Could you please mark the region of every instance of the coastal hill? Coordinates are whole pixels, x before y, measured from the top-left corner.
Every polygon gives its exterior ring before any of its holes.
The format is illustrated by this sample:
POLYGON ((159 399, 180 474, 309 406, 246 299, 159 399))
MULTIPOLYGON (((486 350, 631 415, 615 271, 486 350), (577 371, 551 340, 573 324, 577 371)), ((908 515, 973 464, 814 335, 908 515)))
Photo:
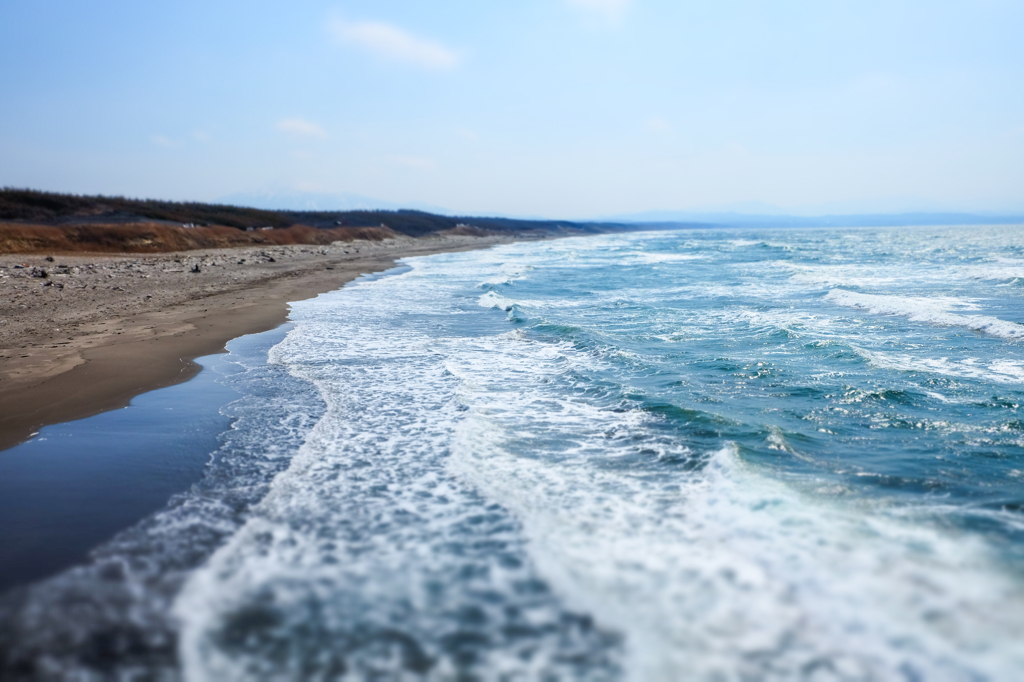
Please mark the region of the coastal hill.
POLYGON ((683 227, 759 227, 763 228, 991 225, 1024 224, 1024 216, 1012 214, 922 213, 798 216, 771 214, 651 212, 593 221, 561 221, 443 215, 419 210, 274 210, 232 205, 63 194, 26 189, 0 188, 0 253, 102 252, 107 253, 152 253, 247 246, 320 245, 357 240, 380 241, 385 239, 459 236, 532 238, 640 230, 677 229, 683 227))
POLYGON ((412 210, 304 211, 277 211, 227 205, 61 194, 25 189, 4 188, 0 190, 0 253, 25 253, 49 251, 129 252, 145 253, 239 246, 302 244, 327 244, 338 241, 379 240, 404 236, 416 238, 452 235, 541 237, 554 235, 587 234, 637 229, 636 225, 614 223, 526 220, 492 217, 453 217, 412 210))

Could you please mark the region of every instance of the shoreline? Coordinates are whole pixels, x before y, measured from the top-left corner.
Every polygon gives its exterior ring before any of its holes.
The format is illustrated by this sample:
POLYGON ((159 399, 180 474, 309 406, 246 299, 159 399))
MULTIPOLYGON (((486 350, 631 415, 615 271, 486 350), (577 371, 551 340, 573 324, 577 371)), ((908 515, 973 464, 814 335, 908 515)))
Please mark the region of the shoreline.
MULTIPOLYGON (((399 258, 484 248, 520 240, 507 237, 447 237, 366 242, 337 242, 329 247, 280 247, 276 249, 228 249, 205 253, 179 252, 146 257, 144 282, 109 272, 105 276, 119 282, 93 311, 88 305, 70 306, 58 320, 46 308, 46 297, 33 319, 27 312, 20 320, 6 311, 23 329, 5 320, 3 345, 0 349, 0 452, 23 442, 44 426, 81 419, 128 405, 134 396, 189 380, 201 370, 194 358, 225 352, 225 344, 236 337, 270 330, 287 321, 291 303, 333 291, 362 275, 391 269, 399 258), (201 274, 214 270, 210 263, 225 270, 212 285, 201 274), (112 298, 124 305, 121 314, 110 315, 105 305, 112 298), (190 262, 203 263, 199 273, 188 280, 190 262), (52 331, 44 334, 27 325, 51 323, 52 331), (143 285, 159 293, 140 296, 143 285), (168 264, 186 265, 180 268, 159 269, 168 264), (229 258, 238 264, 217 264, 229 258), (162 295, 156 304, 146 302, 162 295), (250 251, 265 256, 254 259, 250 251)), ((140 270, 140 257, 77 254, 55 258, 69 272, 95 266, 75 265, 77 261, 111 263, 125 270, 140 270)), ((39 294, 23 286, 24 291, 38 296, 66 295, 76 277, 73 273, 57 293, 52 283, 28 283, 48 291, 39 294)), ((41 256, 5 255, 0 260, 24 262, 26 273, 35 261, 55 267, 41 256)), ((99 285, 86 281, 79 291, 95 297, 99 285)), ((19 299, 8 295, 4 304, 11 309, 19 299)), ((0 293, 7 294, 3 286, 13 280, 0 280, 0 293)))

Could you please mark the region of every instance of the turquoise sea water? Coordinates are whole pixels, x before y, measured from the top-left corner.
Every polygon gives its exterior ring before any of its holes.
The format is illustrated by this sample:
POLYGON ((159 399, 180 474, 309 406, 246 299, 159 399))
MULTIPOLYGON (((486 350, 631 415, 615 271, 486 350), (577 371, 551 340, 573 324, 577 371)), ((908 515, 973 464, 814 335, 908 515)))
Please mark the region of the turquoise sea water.
MULTIPOLYGON (((58 587, 37 586, 28 603, 84 589, 117 564, 150 621, 130 623, 136 653, 109 659, 192 679, 1015 680, 1024 666, 1024 471, 1024 228, 681 231, 574 238, 405 260, 401 269, 294 306, 294 327, 267 357, 252 350, 230 382, 247 397, 206 482, 149 522, 150 534, 127 534, 95 563, 58 587), (162 541, 184 528, 209 538, 172 584, 150 590, 125 555, 159 565, 162 541)), ((38 633, 21 618, 11 636, 25 660, 38 633)), ((73 648, 54 657, 54 666, 89 666, 73 648)), ((103 626, 83 620, 79 639, 114 627, 108 610, 103 626)))

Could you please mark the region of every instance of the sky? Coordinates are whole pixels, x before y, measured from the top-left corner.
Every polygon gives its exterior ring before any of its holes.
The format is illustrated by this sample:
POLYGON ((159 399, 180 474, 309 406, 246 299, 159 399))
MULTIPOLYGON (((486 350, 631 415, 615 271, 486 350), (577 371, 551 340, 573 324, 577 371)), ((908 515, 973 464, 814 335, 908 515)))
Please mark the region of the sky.
POLYGON ((0 186, 196 201, 274 194, 351 194, 396 204, 435 206, 454 213, 586 218, 665 210, 824 213, 927 211, 1024 211, 1024 2, 996 0, 719 1, 649 0, 461 0, 239 1, 3 0, 0 4, 0 186))

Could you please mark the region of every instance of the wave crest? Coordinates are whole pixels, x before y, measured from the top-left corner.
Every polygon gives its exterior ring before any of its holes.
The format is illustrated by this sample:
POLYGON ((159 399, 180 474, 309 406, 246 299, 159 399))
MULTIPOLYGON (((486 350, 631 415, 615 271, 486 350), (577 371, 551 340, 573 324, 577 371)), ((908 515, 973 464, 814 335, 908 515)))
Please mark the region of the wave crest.
POLYGON ((912 321, 946 326, 959 327, 1007 339, 1017 339, 1024 338, 1024 325, 985 315, 965 315, 949 311, 950 307, 959 306, 964 307, 973 306, 972 302, 960 299, 944 298, 909 297, 867 294, 839 289, 832 289, 824 298, 838 305, 866 310, 872 314, 902 316, 912 321))

